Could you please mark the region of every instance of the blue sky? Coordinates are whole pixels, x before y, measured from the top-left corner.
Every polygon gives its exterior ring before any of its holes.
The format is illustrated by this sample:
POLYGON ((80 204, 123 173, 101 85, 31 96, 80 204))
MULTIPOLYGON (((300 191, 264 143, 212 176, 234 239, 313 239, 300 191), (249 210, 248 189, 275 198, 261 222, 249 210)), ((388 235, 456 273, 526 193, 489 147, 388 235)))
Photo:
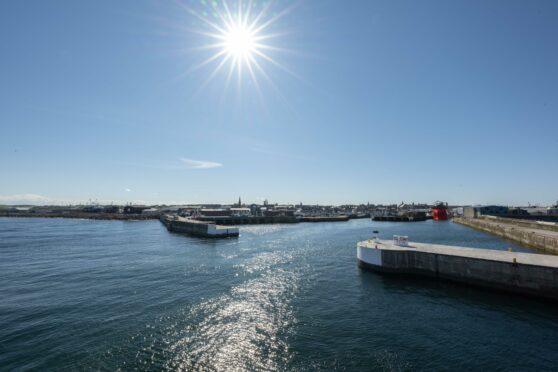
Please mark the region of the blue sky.
MULTIPOLYGON (((275 1, 261 19, 274 21, 260 33, 273 36, 265 42, 275 48, 264 50, 274 63, 255 55, 265 75, 256 70, 255 79, 244 69, 240 78, 228 79, 228 64, 214 75, 221 58, 195 69, 216 50, 204 49, 213 40, 203 33, 212 29, 203 19, 219 23, 207 1, 7 1, 0 3, 0 120, 2 145, 0 149, 0 203, 78 201, 225 203, 237 200, 306 203, 382 203, 406 201, 429 202, 442 199, 451 203, 551 204, 558 199, 558 21, 557 1, 275 1)), ((267 4, 253 1, 254 14, 267 4)), ((228 1, 232 14, 237 2, 228 1)))

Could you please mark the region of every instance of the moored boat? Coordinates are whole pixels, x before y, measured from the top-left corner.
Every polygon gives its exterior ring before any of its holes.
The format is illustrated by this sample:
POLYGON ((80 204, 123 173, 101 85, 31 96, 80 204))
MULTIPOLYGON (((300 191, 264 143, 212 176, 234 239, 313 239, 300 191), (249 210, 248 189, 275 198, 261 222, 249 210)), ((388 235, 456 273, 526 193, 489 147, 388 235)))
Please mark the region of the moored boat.
POLYGON ((448 205, 447 203, 439 202, 439 201, 435 203, 431 210, 432 218, 432 219, 437 221, 448 220, 448 205))

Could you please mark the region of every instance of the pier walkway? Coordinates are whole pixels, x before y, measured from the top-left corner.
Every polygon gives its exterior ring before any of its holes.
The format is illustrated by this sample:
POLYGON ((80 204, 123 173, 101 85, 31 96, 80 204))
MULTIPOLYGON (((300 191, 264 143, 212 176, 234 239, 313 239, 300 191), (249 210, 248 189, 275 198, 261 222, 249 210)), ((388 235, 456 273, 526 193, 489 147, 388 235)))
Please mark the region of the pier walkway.
POLYGON ((382 240, 377 242, 373 240, 368 240, 357 243, 357 255, 358 263, 361 268, 385 273, 416 274, 478 286, 558 300, 558 256, 529 253, 514 252, 422 243, 411 243, 407 246, 397 246, 391 241, 382 240))
MULTIPOLYGON (((402 251, 404 250, 411 251, 418 251, 451 256, 467 257, 500 262, 513 263, 514 257, 517 263, 532 265, 552 267, 558 268, 558 256, 540 254, 517 252, 511 252, 503 250, 496 250, 477 248, 462 247, 412 242, 406 247, 398 246, 394 246, 391 241, 386 240, 382 240, 377 244, 378 249, 402 251)), ((360 242, 359 245, 369 248, 376 248, 373 240, 368 241, 360 242)))

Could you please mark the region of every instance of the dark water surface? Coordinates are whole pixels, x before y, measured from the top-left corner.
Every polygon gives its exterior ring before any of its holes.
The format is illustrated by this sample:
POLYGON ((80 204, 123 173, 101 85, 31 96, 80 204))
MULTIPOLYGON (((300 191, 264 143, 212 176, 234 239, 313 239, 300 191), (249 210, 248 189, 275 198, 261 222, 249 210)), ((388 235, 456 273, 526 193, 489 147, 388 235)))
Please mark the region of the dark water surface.
POLYGON ((393 234, 407 234, 416 241, 500 249, 521 248, 503 240, 450 222, 374 223, 369 220, 329 223, 241 227, 239 239, 206 240, 170 233, 157 221, 134 222, 57 219, 21 219, 0 218, 0 370, 263 370, 475 370, 556 370, 558 365, 558 306, 551 303, 423 279, 382 276, 357 269, 355 242, 369 238, 376 227, 386 239, 393 234))

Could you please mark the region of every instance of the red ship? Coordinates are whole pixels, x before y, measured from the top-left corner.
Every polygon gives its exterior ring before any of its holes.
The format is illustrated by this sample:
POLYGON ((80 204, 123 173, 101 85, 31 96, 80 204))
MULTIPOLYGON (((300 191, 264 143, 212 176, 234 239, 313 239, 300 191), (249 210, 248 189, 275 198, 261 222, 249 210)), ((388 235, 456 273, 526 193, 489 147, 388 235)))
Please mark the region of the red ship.
POLYGON ((440 202, 436 202, 434 206, 432 207, 431 211, 433 220, 439 221, 444 220, 448 220, 448 213, 447 211, 448 207, 447 203, 440 202))

